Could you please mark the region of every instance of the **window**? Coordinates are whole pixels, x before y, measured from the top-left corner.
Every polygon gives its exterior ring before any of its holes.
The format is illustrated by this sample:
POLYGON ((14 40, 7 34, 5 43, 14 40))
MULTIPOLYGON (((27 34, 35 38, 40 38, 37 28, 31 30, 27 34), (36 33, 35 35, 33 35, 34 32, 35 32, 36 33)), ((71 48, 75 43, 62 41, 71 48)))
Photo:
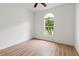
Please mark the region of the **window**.
POLYGON ((48 35, 53 35, 54 31, 54 15, 51 13, 47 14, 46 14, 44 18, 44 33, 48 35))

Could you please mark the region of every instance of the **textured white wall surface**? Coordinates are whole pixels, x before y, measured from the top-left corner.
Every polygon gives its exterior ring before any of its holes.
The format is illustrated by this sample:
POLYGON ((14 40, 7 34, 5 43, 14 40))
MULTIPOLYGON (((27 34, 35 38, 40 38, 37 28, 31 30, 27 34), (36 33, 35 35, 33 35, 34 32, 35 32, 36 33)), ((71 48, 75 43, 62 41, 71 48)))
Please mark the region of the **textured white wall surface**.
POLYGON ((33 30, 32 31, 33 27, 32 29, 33 25, 33 16, 32 12, 31 12, 20 6, 18 6, 15 4, 0 4, 0 49, 2 49, 8 47, 12 45, 17 44, 30 39, 32 38, 33 30))
POLYGON ((74 45, 74 25, 75 27, 74 23, 75 19, 74 21, 75 17, 74 18, 75 14, 75 11, 74 13, 75 9, 75 5, 73 4, 66 4, 58 6, 57 7, 42 11, 35 13, 35 37, 38 38, 47 40, 52 41, 58 42, 61 43, 72 45, 74 45), (54 19, 55 23, 54 29, 55 27, 54 31, 54 35, 52 36, 44 35, 44 16, 49 13, 53 13, 55 17, 55 21, 54 19))
POLYGON ((76 26, 75 24, 76 28, 75 26, 76 30, 75 28, 76 32, 75 35, 76 33, 75 38, 75 47, 78 53, 79 53, 79 4, 76 4, 76 24, 75 22, 76 26))

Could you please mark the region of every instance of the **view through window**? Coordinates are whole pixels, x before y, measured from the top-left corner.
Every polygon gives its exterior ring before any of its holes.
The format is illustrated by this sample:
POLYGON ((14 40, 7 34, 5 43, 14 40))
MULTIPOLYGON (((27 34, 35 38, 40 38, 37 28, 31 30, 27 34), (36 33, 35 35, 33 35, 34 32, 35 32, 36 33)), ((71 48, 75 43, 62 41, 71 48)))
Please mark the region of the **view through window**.
POLYGON ((44 33, 48 35, 53 35, 54 33, 54 15, 51 13, 49 13, 45 15, 44 20, 44 33))

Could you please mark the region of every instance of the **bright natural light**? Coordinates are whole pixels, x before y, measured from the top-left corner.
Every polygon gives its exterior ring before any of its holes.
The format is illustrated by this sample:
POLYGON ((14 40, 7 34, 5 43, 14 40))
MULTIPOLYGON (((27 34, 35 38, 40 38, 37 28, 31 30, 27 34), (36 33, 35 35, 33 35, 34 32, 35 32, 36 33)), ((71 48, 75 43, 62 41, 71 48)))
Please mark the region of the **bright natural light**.
POLYGON ((47 35, 53 35, 54 31, 54 15, 51 13, 49 13, 45 15, 44 20, 45 18, 44 23, 44 33, 47 35))
POLYGON ((44 18, 53 17, 55 16, 51 13, 47 13, 49 14, 46 14, 44 18))

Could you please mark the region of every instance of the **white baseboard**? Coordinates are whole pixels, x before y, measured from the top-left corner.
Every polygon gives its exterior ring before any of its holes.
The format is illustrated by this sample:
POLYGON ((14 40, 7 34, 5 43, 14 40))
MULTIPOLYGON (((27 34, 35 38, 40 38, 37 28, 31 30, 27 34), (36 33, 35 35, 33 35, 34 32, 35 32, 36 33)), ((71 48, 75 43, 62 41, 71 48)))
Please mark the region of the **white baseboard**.
POLYGON ((64 42, 57 41, 51 40, 43 39, 39 38, 35 38, 38 39, 48 41, 56 43, 62 44, 70 46, 75 46, 73 45, 64 43, 64 42))

